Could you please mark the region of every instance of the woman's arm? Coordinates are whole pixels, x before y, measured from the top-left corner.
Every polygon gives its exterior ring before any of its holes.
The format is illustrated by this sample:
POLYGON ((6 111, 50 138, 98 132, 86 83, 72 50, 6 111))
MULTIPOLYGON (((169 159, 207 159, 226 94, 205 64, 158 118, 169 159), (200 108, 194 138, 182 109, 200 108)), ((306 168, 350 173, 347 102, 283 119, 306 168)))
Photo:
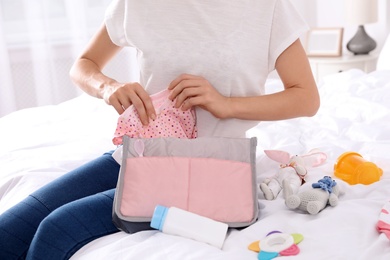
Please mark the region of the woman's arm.
POLYGON ((276 69, 283 83, 285 90, 277 93, 245 99, 232 99, 232 118, 243 114, 242 119, 278 120, 306 116, 311 116, 315 115, 319 108, 320 104, 320 100, 318 90, 305 52, 299 40, 297 40, 280 55, 276 62, 276 69), (248 105, 242 105, 248 102, 248 105))
POLYGON ((73 82, 88 94, 95 97, 104 99, 106 103, 113 106, 120 115, 121 113, 132 104, 136 107, 138 113, 143 124, 147 125, 150 118, 155 119, 155 111, 149 96, 142 86, 138 83, 120 83, 102 73, 103 69, 106 65, 122 48, 114 44, 111 40, 109 36, 105 25, 103 25, 90 42, 79 58, 75 62, 70 71, 70 76, 73 82))
POLYGON ((208 111, 218 118, 233 118, 264 121, 280 120, 304 116, 314 116, 319 108, 320 102, 318 91, 311 70, 306 54, 299 40, 297 40, 280 55, 276 62, 276 69, 284 85, 285 90, 277 93, 262 96, 244 97, 225 97, 218 93, 210 84, 207 80, 197 76, 189 75, 181 75, 171 83, 169 88, 173 90, 171 96, 172 99, 177 98, 177 106, 187 109, 193 106, 199 106, 208 111))

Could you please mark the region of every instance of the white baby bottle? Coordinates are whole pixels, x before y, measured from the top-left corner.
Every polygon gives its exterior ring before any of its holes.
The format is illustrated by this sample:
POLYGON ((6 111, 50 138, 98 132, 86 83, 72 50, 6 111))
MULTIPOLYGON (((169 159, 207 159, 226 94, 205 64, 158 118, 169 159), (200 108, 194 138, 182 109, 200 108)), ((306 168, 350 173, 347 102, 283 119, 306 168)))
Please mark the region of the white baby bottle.
POLYGON ((228 227, 227 224, 210 219, 175 207, 170 207, 170 208, 158 205, 156 207, 150 224, 152 228, 157 229, 167 234, 176 235, 188 238, 209 244, 221 249, 225 240, 228 227))

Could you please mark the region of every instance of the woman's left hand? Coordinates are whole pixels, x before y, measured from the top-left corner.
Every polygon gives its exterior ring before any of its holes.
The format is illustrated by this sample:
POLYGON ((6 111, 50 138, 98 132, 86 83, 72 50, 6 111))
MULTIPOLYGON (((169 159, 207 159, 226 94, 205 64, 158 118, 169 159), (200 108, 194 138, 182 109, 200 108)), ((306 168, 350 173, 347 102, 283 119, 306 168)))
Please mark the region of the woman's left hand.
POLYGON ((170 83, 168 89, 172 90, 169 98, 172 100, 176 99, 176 106, 177 108, 181 107, 182 110, 187 110, 195 106, 198 106, 214 115, 215 117, 220 118, 227 118, 229 106, 229 98, 222 95, 205 79, 203 77, 187 74, 182 74, 170 83))

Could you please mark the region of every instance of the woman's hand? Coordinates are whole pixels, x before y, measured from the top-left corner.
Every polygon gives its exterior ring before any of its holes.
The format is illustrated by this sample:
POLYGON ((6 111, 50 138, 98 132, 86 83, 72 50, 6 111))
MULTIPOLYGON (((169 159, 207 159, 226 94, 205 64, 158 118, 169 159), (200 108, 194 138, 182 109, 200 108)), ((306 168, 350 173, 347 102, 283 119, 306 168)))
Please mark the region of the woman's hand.
POLYGON ((129 106, 134 105, 139 115, 142 124, 147 125, 149 122, 149 118, 155 119, 155 111, 149 95, 139 83, 127 83, 123 84, 118 82, 102 73, 103 67, 123 48, 114 44, 110 38, 106 26, 103 24, 99 31, 97 32, 79 58, 77 58, 70 71, 70 75, 73 82, 90 95, 99 98, 103 98, 107 104, 112 105, 119 114, 122 114, 129 106))
POLYGON ((187 74, 182 74, 170 83, 168 89, 172 90, 171 94, 169 98, 172 100, 176 99, 176 106, 177 108, 181 107, 182 110, 187 110, 195 106, 198 106, 214 115, 215 117, 220 118, 226 118, 228 114, 228 108, 229 98, 222 95, 205 79, 203 77, 187 74))
POLYGON ((135 107, 139 115, 141 121, 143 125, 148 125, 149 121, 149 118, 153 120, 156 118, 156 113, 150 97, 143 87, 138 83, 127 83, 123 84, 119 83, 113 83, 104 87, 103 98, 107 104, 112 105, 119 114, 122 114, 126 109, 132 105, 135 107))

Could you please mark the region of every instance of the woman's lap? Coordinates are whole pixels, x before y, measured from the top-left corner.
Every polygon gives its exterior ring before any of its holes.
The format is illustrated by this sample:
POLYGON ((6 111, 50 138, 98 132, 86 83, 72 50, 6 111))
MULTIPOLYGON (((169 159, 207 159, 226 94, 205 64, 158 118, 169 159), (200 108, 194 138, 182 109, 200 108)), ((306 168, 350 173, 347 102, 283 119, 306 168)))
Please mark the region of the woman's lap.
POLYGON ((115 190, 112 189, 105 192, 98 193, 66 204, 58 208, 42 221, 33 239, 27 255, 27 259, 69 259, 76 251, 89 242, 95 239, 119 231, 112 222, 112 206, 115 190))
POLYGON ((112 223, 112 204, 120 166, 115 161, 109 152, 98 158, 70 172, 39 189, 17 205, 0 215, 0 259, 23 259, 29 250, 28 256, 33 259, 43 253, 46 259, 56 259, 67 258, 79 248, 93 239, 119 231, 112 223), (49 253, 62 253, 48 258, 49 253))
POLYGON ((120 167, 112 157, 111 153, 106 153, 94 160, 87 163, 55 180, 33 193, 31 195, 43 204, 48 210, 52 211, 61 206, 72 201, 98 193, 115 188, 117 181, 120 167))

